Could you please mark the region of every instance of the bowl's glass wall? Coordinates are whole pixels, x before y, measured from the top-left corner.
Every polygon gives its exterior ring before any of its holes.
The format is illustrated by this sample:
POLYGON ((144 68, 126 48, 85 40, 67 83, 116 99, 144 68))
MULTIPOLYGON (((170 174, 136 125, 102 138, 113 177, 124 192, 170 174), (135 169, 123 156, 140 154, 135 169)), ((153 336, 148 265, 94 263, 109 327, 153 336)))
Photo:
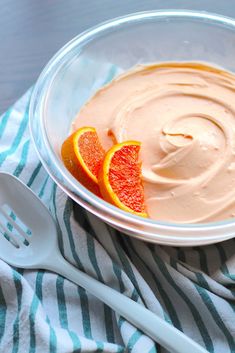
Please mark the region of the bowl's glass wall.
POLYGON ((137 217, 127 214, 109 205, 89 193, 73 179, 61 162, 60 153, 61 144, 70 132, 71 124, 80 108, 92 95, 97 89, 105 84, 119 73, 132 67, 137 64, 142 64, 165 61, 205 61, 235 72, 235 21, 198 13, 170 11, 163 13, 159 12, 131 16, 105 24, 76 38, 58 53, 47 66, 39 78, 35 88, 31 104, 31 127, 33 138, 40 156, 49 173, 66 192, 79 203, 114 226, 130 234, 140 237, 145 233, 145 240, 175 245, 193 245, 213 242, 216 238, 221 240, 231 236, 235 230, 234 222, 225 222, 221 226, 216 224, 196 226, 192 225, 180 226, 145 220, 136 220, 137 217))
MULTIPOLYGON (((48 137, 58 154, 62 142, 68 134, 71 123, 80 108, 99 87, 106 83, 102 78, 106 76, 105 64, 108 71, 111 64, 118 68, 117 73, 121 70, 126 70, 137 64, 149 63, 159 61, 207 61, 223 67, 229 70, 235 70, 235 35, 234 30, 230 30, 225 26, 213 26, 204 20, 178 17, 172 18, 167 16, 156 20, 156 18, 139 21, 125 23, 99 33, 92 38, 84 45, 74 49, 73 55, 53 81, 48 94, 46 110, 46 128, 48 137)), ((111 80, 114 75, 110 75, 111 80)))

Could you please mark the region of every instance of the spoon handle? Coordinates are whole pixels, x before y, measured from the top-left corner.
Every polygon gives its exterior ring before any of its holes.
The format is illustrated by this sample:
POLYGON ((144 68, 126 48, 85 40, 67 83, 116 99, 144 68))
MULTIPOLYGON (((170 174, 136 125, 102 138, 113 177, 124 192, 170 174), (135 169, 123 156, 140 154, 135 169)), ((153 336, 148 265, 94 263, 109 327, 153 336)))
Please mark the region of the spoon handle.
POLYGON ((48 269, 59 274, 82 287, 106 304, 139 329, 172 353, 186 353, 190 352, 199 353, 209 353, 205 349, 173 326, 168 323, 146 308, 124 295, 82 272, 69 263, 61 256, 55 257, 51 256, 50 259, 44 267, 44 269, 48 269))

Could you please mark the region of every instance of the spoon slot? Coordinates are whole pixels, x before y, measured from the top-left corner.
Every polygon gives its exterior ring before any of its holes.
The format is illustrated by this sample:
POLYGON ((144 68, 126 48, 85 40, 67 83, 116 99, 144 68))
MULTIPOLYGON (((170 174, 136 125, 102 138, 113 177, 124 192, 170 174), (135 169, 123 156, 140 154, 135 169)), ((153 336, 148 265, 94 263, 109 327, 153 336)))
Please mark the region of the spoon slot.
POLYGON ((8 205, 4 204, 1 208, 0 213, 0 223, 2 230, 3 228, 5 238, 13 243, 14 246, 18 247, 23 244, 27 246, 29 245, 29 242, 27 238, 29 238, 32 234, 31 230, 24 224, 16 214, 8 205))
POLYGON ((14 233, 12 233, 10 229, 9 231, 10 226, 8 222, 7 227, 8 225, 8 229, 2 222, 2 216, 3 216, 0 211, 0 231, 5 238, 7 240, 14 246, 17 248, 21 247, 20 246, 19 239, 14 233))

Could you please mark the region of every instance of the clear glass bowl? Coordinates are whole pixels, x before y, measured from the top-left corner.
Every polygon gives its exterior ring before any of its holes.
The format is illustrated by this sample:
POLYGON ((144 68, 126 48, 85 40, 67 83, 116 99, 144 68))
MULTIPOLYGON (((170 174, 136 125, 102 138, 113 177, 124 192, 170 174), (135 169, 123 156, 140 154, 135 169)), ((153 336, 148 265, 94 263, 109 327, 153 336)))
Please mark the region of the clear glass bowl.
POLYGON ((31 98, 30 109, 30 125, 32 137, 42 163, 50 175, 61 188, 76 202, 109 224, 127 234, 143 240, 167 245, 180 246, 200 245, 213 243, 233 237, 235 230, 235 221, 231 220, 216 223, 184 225, 160 222, 149 219, 143 219, 125 212, 100 199, 90 192, 74 179, 64 166, 60 157, 60 148, 63 141, 69 135, 71 123, 80 108, 98 88, 108 82, 101 79, 109 74, 109 81, 121 70, 126 70, 139 63, 149 63, 159 61, 207 61, 235 72, 235 21, 229 18, 203 12, 168 10, 132 14, 106 22, 83 33, 76 37, 63 47, 50 61, 41 74, 36 84, 31 98))

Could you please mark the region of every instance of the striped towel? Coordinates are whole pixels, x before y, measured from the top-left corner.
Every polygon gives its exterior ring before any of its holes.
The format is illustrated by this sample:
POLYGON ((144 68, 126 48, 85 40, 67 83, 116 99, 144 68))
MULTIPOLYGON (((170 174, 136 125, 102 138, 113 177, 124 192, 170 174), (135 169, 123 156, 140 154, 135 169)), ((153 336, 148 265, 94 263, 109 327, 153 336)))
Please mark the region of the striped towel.
MULTIPOLYGON (((28 110, 31 91, 29 91, 11 108, 0 119, 0 170, 9 172, 18 177, 36 193, 51 212, 59 226, 58 234, 62 251, 67 260, 94 277, 130 297, 166 320, 207 349, 210 353, 235 353, 235 241, 231 240, 211 246, 188 248, 178 248, 147 244, 119 233, 91 214, 83 210, 64 194, 49 177, 38 159, 30 139, 28 125, 28 110)), ((101 302, 81 288, 58 275, 46 271, 24 270, 13 268, 0 260, 0 352, 29 353, 114 352, 150 353, 166 351, 146 336, 101 302)))

